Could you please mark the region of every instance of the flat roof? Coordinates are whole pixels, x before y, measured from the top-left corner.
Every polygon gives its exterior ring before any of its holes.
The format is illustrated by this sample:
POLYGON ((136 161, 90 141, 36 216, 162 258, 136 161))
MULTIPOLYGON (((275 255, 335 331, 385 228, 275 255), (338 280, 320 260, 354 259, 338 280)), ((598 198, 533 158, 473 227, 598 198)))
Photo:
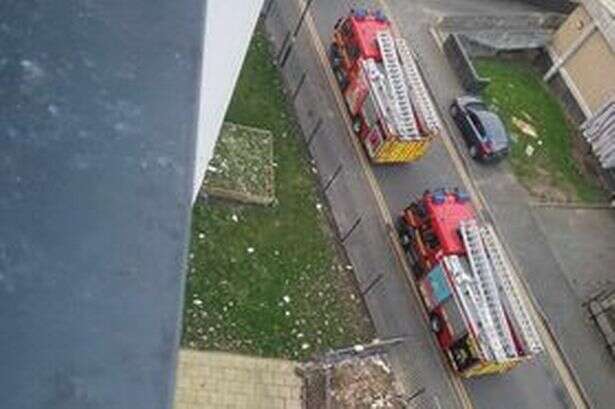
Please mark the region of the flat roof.
POLYGON ((57 0, 50 2, 15 2, 0 15, 2 58, 0 62, 2 137, 0 156, 0 303, 2 382, 0 386, 0 401, 3 408, 81 409, 96 408, 167 409, 172 406, 183 297, 184 277, 190 221, 200 66, 205 1, 197 0, 152 3, 148 0, 104 2, 57 0))
POLYGON ((603 34, 612 51, 615 52, 615 11, 614 13, 615 0, 582 0, 582 3, 586 8, 588 12, 596 23, 598 27, 603 34))

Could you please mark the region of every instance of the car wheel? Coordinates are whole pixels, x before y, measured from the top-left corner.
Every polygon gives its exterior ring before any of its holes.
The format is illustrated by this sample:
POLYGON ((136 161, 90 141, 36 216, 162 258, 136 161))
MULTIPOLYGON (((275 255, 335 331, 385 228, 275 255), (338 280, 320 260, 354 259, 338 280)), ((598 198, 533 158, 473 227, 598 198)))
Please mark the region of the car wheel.
POLYGON ((476 145, 471 145, 469 149, 469 153, 472 158, 474 159, 478 159, 478 149, 476 145))
POLYGON ((457 116, 459 112, 459 109, 456 104, 453 103, 449 108, 449 110, 450 114, 453 118, 457 116))

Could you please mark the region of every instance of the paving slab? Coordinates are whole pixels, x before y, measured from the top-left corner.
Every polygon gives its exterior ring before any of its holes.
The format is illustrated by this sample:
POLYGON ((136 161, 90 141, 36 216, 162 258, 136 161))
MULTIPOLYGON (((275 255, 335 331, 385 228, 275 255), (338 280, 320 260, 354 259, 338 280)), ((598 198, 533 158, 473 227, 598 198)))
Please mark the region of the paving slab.
POLYGON ((209 351, 186 350, 180 350, 178 366, 174 409, 297 409, 301 408, 301 394, 302 380, 293 372, 297 364, 292 361, 252 357, 243 355, 209 351))

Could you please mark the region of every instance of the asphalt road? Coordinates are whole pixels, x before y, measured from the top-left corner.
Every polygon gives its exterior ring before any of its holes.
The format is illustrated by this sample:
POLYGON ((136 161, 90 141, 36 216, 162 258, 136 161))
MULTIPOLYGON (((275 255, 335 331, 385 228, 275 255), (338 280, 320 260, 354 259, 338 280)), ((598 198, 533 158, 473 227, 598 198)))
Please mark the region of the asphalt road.
MULTIPOLYGON (((417 1, 389 0, 388 4, 401 32, 419 55, 423 69, 428 67, 427 74, 430 86, 442 111, 447 113, 447 106, 453 97, 462 93, 450 68, 442 65, 442 58, 428 27, 441 12, 511 12, 532 11, 527 6, 506 1, 469 0, 445 1, 417 1)), ((503 376, 477 379, 464 382, 475 407, 482 409, 501 408, 538 408, 553 409, 570 407, 567 394, 547 354, 543 354, 540 358, 503 376)), ((391 214, 395 215, 413 198, 419 196, 424 190, 445 186, 462 186, 462 182, 442 141, 437 141, 433 145, 428 155, 419 162, 401 166, 374 166, 374 172, 391 214)), ((351 2, 341 1, 316 1, 312 7, 311 12, 322 42, 328 44, 332 26, 338 17, 346 13, 351 2)), ((360 2, 359 6, 370 6, 369 2, 360 2)))

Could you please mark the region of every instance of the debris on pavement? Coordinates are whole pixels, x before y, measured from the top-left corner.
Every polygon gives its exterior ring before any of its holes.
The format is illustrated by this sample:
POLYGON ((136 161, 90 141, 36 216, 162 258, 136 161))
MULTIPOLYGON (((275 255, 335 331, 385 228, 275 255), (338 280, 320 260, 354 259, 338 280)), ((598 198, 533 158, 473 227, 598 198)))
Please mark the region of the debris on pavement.
POLYGON ((304 365, 298 369, 304 380, 305 409, 406 409, 406 400, 384 354, 380 352, 368 351, 364 346, 360 345, 341 352, 334 352, 323 358, 317 359, 304 365))

